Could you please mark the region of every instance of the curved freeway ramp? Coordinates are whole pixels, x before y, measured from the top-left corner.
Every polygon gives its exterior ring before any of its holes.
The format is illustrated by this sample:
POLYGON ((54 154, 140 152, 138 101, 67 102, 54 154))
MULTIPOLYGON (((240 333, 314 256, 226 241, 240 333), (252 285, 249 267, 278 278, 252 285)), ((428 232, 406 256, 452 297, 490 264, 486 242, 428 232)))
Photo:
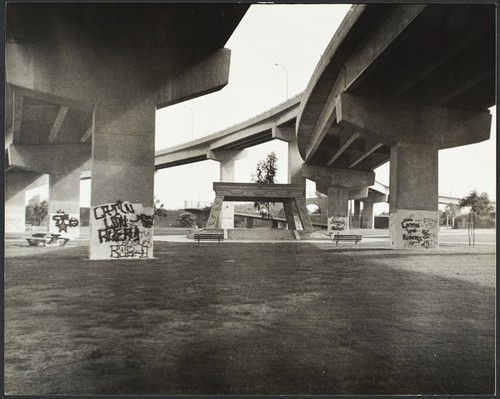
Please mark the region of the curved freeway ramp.
POLYGON ((495 104, 495 26, 495 6, 472 4, 399 5, 395 4, 354 5, 326 49, 306 89, 297 120, 297 134, 299 151, 306 163, 345 169, 372 170, 389 160, 391 146, 401 141, 431 141, 440 149, 483 141, 489 138, 489 116, 483 112, 495 104))

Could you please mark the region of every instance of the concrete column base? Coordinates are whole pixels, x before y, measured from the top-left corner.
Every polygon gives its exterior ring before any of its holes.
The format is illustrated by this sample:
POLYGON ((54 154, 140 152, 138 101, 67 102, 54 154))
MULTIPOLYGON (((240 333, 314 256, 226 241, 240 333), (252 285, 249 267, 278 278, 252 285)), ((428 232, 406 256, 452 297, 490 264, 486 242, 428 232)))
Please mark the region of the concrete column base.
POLYGON ((49 232, 61 235, 72 239, 79 238, 80 234, 80 171, 78 170, 65 175, 53 174, 49 175, 49 232))
POLYGON ((344 217, 340 216, 332 216, 328 218, 327 231, 332 232, 344 232, 349 230, 349 217, 347 216, 344 217))
POLYGON ((94 233, 90 238, 90 259, 145 259, 153 257, 153 207, 144 207, 142 204, 117 201, 116 203, 103 204, 92 209, 90 214, 91 228, 94 233))
POLYGON ((438 249, 439 245, 438 238, 439 224, 438 211, 414 210, 400 210, 395 212, 391 212, 389 222, 391 246, 396 249, 438 249))
POLYGON ((221 222, 220 223, 222 229, 234 229, 234 203, 230 202, 224 202, 222 205, 221 209, 220 218, 221 222))

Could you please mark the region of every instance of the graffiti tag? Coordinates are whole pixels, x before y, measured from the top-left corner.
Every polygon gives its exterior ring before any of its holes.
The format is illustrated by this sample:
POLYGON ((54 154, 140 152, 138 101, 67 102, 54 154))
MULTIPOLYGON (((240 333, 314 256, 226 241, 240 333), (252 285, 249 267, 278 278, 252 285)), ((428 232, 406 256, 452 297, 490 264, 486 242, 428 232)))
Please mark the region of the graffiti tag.
POLYGON ((70 227, 76 227, 80 224, 79 223, 78 219, 74 217, 71 217, 63 211, 62 210, 58 210, 56 214, 51 219, 55 221, 55 225, 59 230, 57 231, 61 232, 63 231, 67 233, 67 228, 70 227))
POLYGON ((143 206, 139 204, 132 204, 128 202, 118 201, 113 204, 105 204, 94 208, 93 213, 96 223, 97 240, 99 244, 112 243, 109 247, 111 258, 147 258, 149 253, 148 249, 152 247, 152 239, 153 215, 148 215, 143 213, 139 213, 143 206))

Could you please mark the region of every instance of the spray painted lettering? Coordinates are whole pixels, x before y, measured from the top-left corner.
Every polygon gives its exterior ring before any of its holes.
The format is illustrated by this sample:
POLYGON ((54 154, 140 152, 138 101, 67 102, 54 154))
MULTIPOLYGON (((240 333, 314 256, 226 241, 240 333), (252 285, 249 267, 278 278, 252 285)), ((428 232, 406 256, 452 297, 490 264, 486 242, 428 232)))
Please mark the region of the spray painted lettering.
POLYGON ((330 217, 332 218, 329 218, 328 223, 330 227, 331 230, 335 230, 339 231, 344 230, 346 225, 346 221, 343 219, 339 219, 334 217, 330 217))
POLYGON ((431 232, 434 232, 437 226, 437 221, 431 218, 413 219, 409 218, 405 218, 401 223, 403 230, 402 238, 405 246, 410 247, 420 246, 427 249, 431 247, 432 238, 436 235, 431 232))
POLYGON ((118 201, 113 204, 106 204, 93 208, 94 227, 96 232, 94 242, 100 245, 107 245, 109 249, 109 257, 114 258, 149 258, 152 254, 152 237, 153 215, 143 211, 143 206, 140 204, 132 204, 128 202, 118 201))
POLYGON ((75 217, 71 217, 63 211, 62 210, 58 210, 56 211, 57 213, 51 218, 55 221, 55 225, 59 230, 57 231, 61 232, 63 231, 67 233, 67 228, 70 227, 76 227, 79 225, 79 221, 75 217))

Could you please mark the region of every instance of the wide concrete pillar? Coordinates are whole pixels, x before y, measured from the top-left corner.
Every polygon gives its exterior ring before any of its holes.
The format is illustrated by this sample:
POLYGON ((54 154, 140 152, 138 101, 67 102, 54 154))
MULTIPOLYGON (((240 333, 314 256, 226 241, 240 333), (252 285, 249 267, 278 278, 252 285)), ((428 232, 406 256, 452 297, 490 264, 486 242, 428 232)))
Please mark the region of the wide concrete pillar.
POLYGON ((100 259, 123 258, 127 259, 148 258, 153 257, 153 222, 154 174, 154 146, 155 106, 150 104, 134 104, 132 105, 98 105, 94 111, 92 165, 91 205, 90 216, 90 259, 100 259))
POLYGON ((49 204, 48 209, 49 225, 49 232, 59 234, 71 238, 78 238, 80 234, 80 171, 76 170, 66 174, 49 174, 49 204))
POLYGON ((328 189, 328 204, 327 209, 328 231, 338 231, 349 230, 349 190, 344 188, 339 188, 330 186, 328 189))
POLYGON ((24 233, 26 221, 25 218, 26 211, 25 200, 25 194, 27 190, 47 184, 47 176, 42 173, 30 172, 20 171, 22 172, 6 172, 5 177, 5 233, 24 233))
POLYGON ((394 248, 438 248, 438 149, 431 145, 404 143, 400 143, 391 147, 390 170, 390 186, 391 192, 389 200, 390 206, 390 218, 389 222, 391 243, 394 248))

